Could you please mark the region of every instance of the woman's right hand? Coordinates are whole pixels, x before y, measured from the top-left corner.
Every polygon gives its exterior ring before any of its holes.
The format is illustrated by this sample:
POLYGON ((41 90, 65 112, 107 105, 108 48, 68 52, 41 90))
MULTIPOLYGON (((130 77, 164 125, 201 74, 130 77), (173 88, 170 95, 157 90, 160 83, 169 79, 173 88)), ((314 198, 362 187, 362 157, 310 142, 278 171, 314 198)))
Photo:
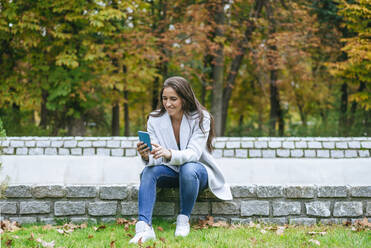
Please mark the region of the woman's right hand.
POLYGON ((137 144, 137 150, 142 158, 144 160, 148 162, 149 160, 149 148, 146 143, 145 143, 141 141, 140 140, 137 144))

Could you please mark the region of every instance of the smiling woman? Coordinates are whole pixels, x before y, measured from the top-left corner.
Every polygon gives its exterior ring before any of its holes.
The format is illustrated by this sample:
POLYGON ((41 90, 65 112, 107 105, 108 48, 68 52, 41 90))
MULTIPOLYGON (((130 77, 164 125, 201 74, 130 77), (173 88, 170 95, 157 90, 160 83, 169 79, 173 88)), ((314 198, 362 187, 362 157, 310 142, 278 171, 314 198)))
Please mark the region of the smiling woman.
POLYGON ((187 236, 190 230, 189 219, 199 192, 208 188, 219 198, 225 200, 231 200, 232 196, 229 186, 226 182, 222 173, 211 154, 212 148, 211 142, 214 135, 213 118, 204 107, 200 104, 187 80, 181 77, 171 77, 165 81, 160 94, 160 108, 149 115, 147 127, 154 149, 150 152, 146 144, 139 142, 137 148, 145 167, 141 174, 138 196, 139 221, 136 225, 136 235, 129 243, 144 242, 151 239, 155 239, 155 234, 152 225, 152 217, 156 196, 156 187, 179 187, 180 195, 180 213, 177 218, 175 236, 187 236))

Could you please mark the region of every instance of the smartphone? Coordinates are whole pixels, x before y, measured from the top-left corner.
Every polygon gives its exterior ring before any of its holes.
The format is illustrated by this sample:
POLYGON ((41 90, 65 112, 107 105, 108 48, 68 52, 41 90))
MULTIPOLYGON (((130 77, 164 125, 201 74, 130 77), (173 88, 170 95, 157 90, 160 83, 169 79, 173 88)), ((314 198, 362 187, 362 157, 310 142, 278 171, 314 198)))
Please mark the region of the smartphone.
POLYGON ((151 142, 150 140, 150 136, 148 132, 140 131, 138 131, 139 140, 145 143, 146 143, 150 150, 151 152, 152 150, 151 142))

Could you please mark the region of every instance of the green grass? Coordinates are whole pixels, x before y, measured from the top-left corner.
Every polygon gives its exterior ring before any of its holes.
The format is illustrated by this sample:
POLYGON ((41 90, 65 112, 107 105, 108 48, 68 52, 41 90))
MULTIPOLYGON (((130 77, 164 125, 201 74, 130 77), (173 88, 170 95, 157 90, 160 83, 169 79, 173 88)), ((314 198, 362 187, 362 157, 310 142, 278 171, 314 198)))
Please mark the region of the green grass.
MULTIPOLYGON (((371 230, 352 231, 351 227, 339 226, 314 226, 310 227, 298 226, 288 226, 284 231, 283 235, 277 235, 275 230, 268 230, 270 226, 263 225, 259 228, 245 226, 236 228, 216 227, 211 227, 207 229, 191 229, 191 233, 186 238, 174 237, 175 224, 161 219, 156 219, 153 223, 157 237, 157 241, 150 241, 143 244, 142 247, 214 247, 287 247, 354 247, 358 248, 367 247, 371 247, 371 230), (308 234, 308 232, 327 232, 323 235, 318 234, 312 235, 308 234), (312 239, 320 241, 320 246, 309 241, 312 239), (266 233, 260 232, 264 227, 267 229, 266 233), (163 231, 158 230, 158 227, 162 227, 163 231)), ((35 240, 38 238, 48 242, 55 241, 55 247, 74 247, 78 248, 89 247, 110 247, 111 241, 115 241, 113 247, 138 247, 138 245, 129 245, 130 236, 134 234, 134 226, 130 226, 127 232, 123 225, 111 224, 105 224, 106 228, 95 231, 94 228, 100 225, 90 225, 86 228, 81 229, 77 229, 68 235, 64 235, 57 232, 55 227, 49 230, 44 230, 42 225, 24 225, 20 230, 13 232, 6 232, 1 235, 1 247, 7 247, 6 242, 12 240, 10 247, 42 247, 42 245, 35 240), (30 241, 31 233, 34 235, 34 239, 30 241)))

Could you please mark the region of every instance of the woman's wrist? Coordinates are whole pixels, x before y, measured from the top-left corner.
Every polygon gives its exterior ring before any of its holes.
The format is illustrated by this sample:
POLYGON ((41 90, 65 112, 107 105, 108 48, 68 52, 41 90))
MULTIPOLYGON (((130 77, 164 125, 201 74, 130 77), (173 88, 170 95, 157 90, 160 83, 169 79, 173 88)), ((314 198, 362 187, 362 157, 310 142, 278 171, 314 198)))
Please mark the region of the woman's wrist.
POLYGON ((171 160, 172 154, 170 149, 167 149, 168 153, 166 157, 165 155, 165 159, 169 161, 171 160))

